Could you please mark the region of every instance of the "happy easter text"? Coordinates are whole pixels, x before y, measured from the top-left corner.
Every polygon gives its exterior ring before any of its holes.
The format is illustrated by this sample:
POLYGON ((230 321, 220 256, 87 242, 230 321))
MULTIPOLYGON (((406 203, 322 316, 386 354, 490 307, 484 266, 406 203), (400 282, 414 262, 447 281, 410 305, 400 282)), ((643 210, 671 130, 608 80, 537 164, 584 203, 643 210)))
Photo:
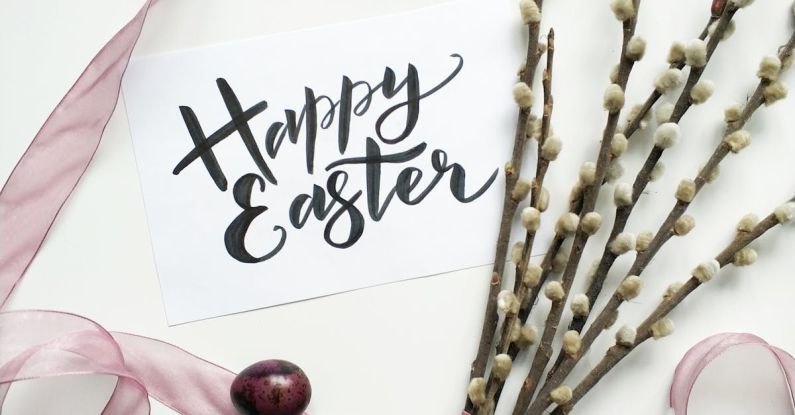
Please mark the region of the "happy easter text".
MULTIPOLYGON (((316 94, 312 88, 304 87, 304 106, 300 111, 284 110, 285 120, 272 122, 259 141, 248 122, 268 109, 268 103, 263 100, 245 110, 227 80, 218 77, 216 84, 231 120, 208 136, 191 107, 181 106, 180 111, 193 147, 176 165, 172 174, 177 175, 199 159, 218 189, 224 193, 228 186, 227 178, 212 148, 236 133, 257 169, 257 173, 247 173, 237 179, 232 187, 233 200, 241 210, 228 226, 224 234, 224 244, 230 256, 243 263, 259 263, 274 257, 281 251, 287 241, 288 229, 278 224, 273 226, 274 237, 270 247, 252 247, 265 255, 258 256, 251 253, 244 240, 253 222, 265 220, 267 206, 251 204, 253 191, 265 192, 267 183, 276 186, 278 182, 266 159, 275 159, 286 138, 294 146, 302 139, 305 152, 305 169, 308 174, 315 176, 315 150, 319 132, 336 127, 336 142, 339 154, 345 157, 331 163, 324 168, 328 175, 323 186, 315 184, 311 192, 299 194, 293 198, 289 208, 289 221, 294 229, 300 229, 312 218, 325 222, 324 240, 335 248, 347 248, 355 244, 364 233, 366 218, 357 203, 364 195, 367 215, 374 222, 379 222, 395 197, 406 205, 416 205, 423 201, 445 176, 449 176, 449 191, 460 203, 469 203, 481 197, 493 184, 497 176, 497 169, 473 192, 467 194, 466 172, 463 166, 450 160, 443 149, 428 150, 427 142, 420 142, 405 151, 389 152, 389 147, 410 138, 419 121, 421 102, 439 92, 459 75, 464 63, 463 57, 454 53, 455 66, 444 79, 431 88, 423 90, 420 85, 420 75, 414 64, 408 64, 405 77, 398 82, 396 72, 387 66, 380 81, 375 85, 363 80, 355 81, 343 75, 338 99, 316 94), (349 141, 352 122, 367 113, 375 99, 382 99, 394 104, 381 113, 374 126, 375 137, 366 137, 363 153, 350 157, 349 141), (403 164, 430 152, 430 182, 419 183, 426 172, 415 166, 406 166, 388 190, 382 188, 381 169, 384 163, 403 164), (364 190, 350 189, 346 168, 356 168, 361 165, 365 170, 366 185, 364 190), (399 123, 403 128, 397 135, 390 135, 385 132, 384 123, 402 115, 399 123), (333 229, 346 225, 333 235, 348 234, 342 239, 332 237, 333 229), (365 92, 363 98, 354 101, 354 90, 365 92), (382 189, 387 194, 382 201, 382 189)), ((453 119, 456 114, 442 114, 453 119)))

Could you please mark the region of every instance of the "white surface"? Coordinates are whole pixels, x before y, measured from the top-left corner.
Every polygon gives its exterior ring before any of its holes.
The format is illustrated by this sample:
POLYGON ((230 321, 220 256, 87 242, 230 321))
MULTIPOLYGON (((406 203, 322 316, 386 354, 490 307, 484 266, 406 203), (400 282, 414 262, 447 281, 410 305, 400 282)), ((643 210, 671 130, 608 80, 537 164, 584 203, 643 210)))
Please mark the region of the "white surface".
MULTIPOLYGON (((68 310, 94 318, 106 327, 165 339, 236 371, 262 358, 283 357, 298 363, 310 374, 315 391, 310 409, 314 415, 416 414, 445 415, 460 410, 480 323, 489 267, 364 290, 170 328, 165 321, 125 115, 119 109, 111 122, 93 164, 62 212, 44 246, 15 295, 10 307, 68 310)), ((748 269, 728 270, 674 313, 678 331, 671 337, 638 350, 585 399, 576 414, 664 414, 671 372, 686 349, 708 335, 723 331, 750 331, 785 349, 795 351, 795 336, 790 329, 794 231, 777 231, 758 244, 760 263, 748 269)), ((43 121, 96 51, 136 11, 140 1, 5 0, 0 18, 0 49, 4 54, 4 65, 0 65, 0 177, 5 178, 43 121)), ((623 310, 620 323, 637 323, 670 281, 683 278, 695 264, 714 254, 730 237, 734 222, 748 210, 763 214, 792 193, 795 182, 791 167, 795 146, 791 138, 792 100, 762 111, 750 125, 755 143, 741 155, 727 159, 719 183, 706 189, 691 210, 699 225, 688 238, 674 240, 648 269, 645 293, 623 310)), ((567 189, 574 179, 574 167, 591 156, 605 119, 599 105, 609 69, 616 60, 619 30, 604 1, 550 0, 544 26, 554 21, 557 37, 555 129, 567 142, 563 155, 551 172, 550 188, 567 189)), ((429 0, 394 2, 365 0, 320 1, 164 0, 154 8, 136 52, 137 56, 405 10, 434 3, 429 0)), ((719 138, 721 110, 731 100, 742 100, 754 85, 755 66, 762 55, 771 54, 787 37, 788 1, 758 2, 737 17, 738 33, 719 50, 706 76, 717 83, 715 98, 692 111, 683 122, 683 142, 666 154, 667 174, 648 191, 671 196, 679 179, 695 174, 695 167, 719 138)), ((643 98, 663 64, 663 56, 670 40, 694 38, 706 18, 707 2, 675 1, 644 3, 639 31, 650 41, 647 57, 630 83, 629 103, 643 98)), ((5 412, 10 414, 85 413, 101 404, 97 396, 111 384, 94 379, 57 383, 56 393, 25 385, 13 388, 5 412)), ((633 231, 655 229, 673 201, 658 204, 642 203, 629 227, 633 231)), ((642 134, 626 158, 631 175, 649 147, 649 134, 642 134)), ((784 399, 774 388, 754 408, 760 413, 775 413, 775 399, 784 399)), ((564 209, 565 191, 553 198, 552 215, 564 209)), ((609 343, 599 343, 584 364, 593 363, 609 343)), ((690 414, 731 413, 722 406, 719 412, 698 405, 690 414)), ((626 257, 616 265, 610 290, 629 261, 626 257)), ((520 385, 516 378, 504 395, 509 403, 520 385)), ((739 393, 723 394, 716 388, 712 393, 725 400, 742 398, 739 393)), ((586 267, 599 244, 594 242, 582 264, 586 267)), ((171 413, 156 403, 154 414, 171 413)))
POLYGON ((490 219, 503 203, 503 157, 512 150, 509 139, 496 145, 491 136, 511 136, 512 123, 506 121, 516 104, 503 98, 512 85, 509 76, 496 88, 480 79, 499 79, 513 64, 522 42, 506 25, 516 17, 513 2, 501 2, 501 7, 470 1, 425 8, 421 11, 367 20, 133 60, 125 76, 123 90, 151 234, 153 249, 169 323, 177 324, 487 264, 493 260, 493 248, 478 241, 496 238, 498 223, 490 219), (264 100, 268 108, 247 122, 268 169, 261 174, 237 132, 211 149, 228 184, 220 191, 198 157, 176 176, 171 171, 195 147, 178 108, 189 106, 207 138, 230 121, 230 116, 215 81, 222 77, 245 110, 264 100), (241 203, 268 209, 252 219, 244 237, 243 253, 251 257, 270 257, 253 263, 234 257, 224 241, 233 221, 244 213, 232 193, 240 187, 239 179, 252 174, 263 184, 249 183, 250 200, 241 203), (349 139, 343 152, 338 132, 343 116, 340 102, 342 76, 370 85, 353 89, 351 109, 367 102, 366 113, 348 114, 349 139), (275 156, 267 154, 266 135, 274 126, 286 135, 285 109, 298 114, 300 131, 294 144, 285 137, 275 156), (417 203, 406 205, 394 191, 400 173, 422 174, 409 196, 417 203), (379 163, 374 168, 349 161, 364 157, 371 147, 378 149, 369 158, 413 155, 403 162, 379 163), (416 73, 416 119, 407 119, 409 63, 416 73), (381 92, 386 67, 402 87, 390 99, 381 92), (290 222, 296 200, 318 193, 320 198, 299 205, 298 215, 309 216, 304 226, 290 222), (313 121, 304 115, 306 87, 318 98, 313 121), (485 12, 494 12, 494 18, 476 30, 470 30, 485 12), (452 193, 453 174, 463 173, 464 187, 452 193), (321 220, 310 214, 314 202, 329 213, 321 220), (318 129, 311 141, 307 137, 311 123, 318 129), (474 102, 495 109, 486 114, 474 102), (459 119, 478 119, 478 123, 459 123, 459 119), (438 172, 432 163, 443 163, 438 172))

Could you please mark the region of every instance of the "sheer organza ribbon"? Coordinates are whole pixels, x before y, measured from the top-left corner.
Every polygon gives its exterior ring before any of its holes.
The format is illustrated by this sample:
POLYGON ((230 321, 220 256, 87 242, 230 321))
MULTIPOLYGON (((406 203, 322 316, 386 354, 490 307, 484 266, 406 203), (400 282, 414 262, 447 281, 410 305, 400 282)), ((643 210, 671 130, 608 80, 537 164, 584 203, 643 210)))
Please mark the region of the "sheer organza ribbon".
MULTIPOLYGON (((232 415, 237 413, 228 395, 234 373, 196 357, 175 346, 149 338, 107 331, 95 322, 73 314, 49 311, 7 311, 0 313, 0 408, 12 383, 16 381, 75 374, 108 374, 118 376, 116 386, 103 411, 104 415, 136 415, 150 413, 149 395, 182 414, 232 415)), ((138 13, 97 54, 47 119, 16 166, 0 193, 0 308, 4 305, 38 251, 58 213, 90 163, 118 100, 121 80, 149 9, 157 0, 147 0, 138 13)))
POLYGON ((768 343, 755 335, 746 333, 721 333, 710 337, 698 343, 687 352, 675 370, 670 392, 670 405, 676 415, 686 415, 689 399, 694 385, 701 372, 715 359, 730 348, 743 345, 756 345, 770 351, 782 370, 790 395, 791 403, 795 404, 794 384, 795 360, 790 354, 768 343))

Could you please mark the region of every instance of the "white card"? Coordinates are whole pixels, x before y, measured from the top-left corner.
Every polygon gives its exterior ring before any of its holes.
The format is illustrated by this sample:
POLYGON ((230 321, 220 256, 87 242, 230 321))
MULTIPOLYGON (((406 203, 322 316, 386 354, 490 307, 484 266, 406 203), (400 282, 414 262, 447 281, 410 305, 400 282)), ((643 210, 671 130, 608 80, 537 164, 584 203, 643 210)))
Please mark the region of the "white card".
POLYGON ((514 2, 460 1, 400 15, 137 59, 128 68, 123 89, 145 201, 153 247, 169 324, 181 323, 487 264, 492 260, 504 187, 502 168, 510 153, 517 109, 509 96, 525 39, 514 2))

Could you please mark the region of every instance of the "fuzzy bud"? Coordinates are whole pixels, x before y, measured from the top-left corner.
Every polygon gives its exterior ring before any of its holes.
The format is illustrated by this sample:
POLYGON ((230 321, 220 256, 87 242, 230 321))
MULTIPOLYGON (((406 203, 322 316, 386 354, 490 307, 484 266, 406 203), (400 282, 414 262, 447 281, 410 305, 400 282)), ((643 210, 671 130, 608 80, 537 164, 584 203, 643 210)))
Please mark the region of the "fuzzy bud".
POLYGON ((515 185, 512 191, 511 196, 514 201, 522 201, 527 197, 530 192, 532 185, 529 181, 523 180, 519 180, 515 185))
POLYGON ((657 123, 661 125, 669 122, 673 113, 675 106, 673 103, 663 103, 656 108, 655 113, 655 118, 657 123))
POLYGON ((670 68, 664 71, 656 80, 654 84, 655 88, 659 93, 663 94, 672 90, 680 86, 682 77, 682 73, 680 69, 674 68, 670 68))
POLYGON ((708 80, 700 80, 692 89, 690 95, 691 102, 696 105, 703 104, 711 97, 714 92, 715 87, 713 82, 708 80))
POLYGON ((715 259, 699 264, 692 272, 693 277, 694 277, 702 283, 707 283, 718 273, 720 269, 720 265, 715 259))
POLYGON ((777 80, 782 68, 782 63, 780 59, 776 56, 765 56, 760 63, 757 75, 759 78, 768 80, 769 81, 775 81, 777 80))
POLYGON ((618 82, 619 70, 619 65, 614 65, 611 70, 608 78, 611 83, 616 83, 618 82))
POLYGON ((523 276, 523 283, 528 287, 536 287, 540 282, 541 277, 543 273, 543 269, 538 265, 534 263, 529 263, 525 272, 523 276))
POLYGON ((605 92, 603 105, 606 110, 611 113, 615 113, 619 111, 623 108, 625 101, 625 97, 624 92, 620 86, 616 84, 612 84, 608 86, 605 92))
POLYGON ((538 195, 535 207, 541 212, 545 212, 549 206, 550 195, 548 190, 544 187, 542 187, 538 195))
POLYGON ((511 342, 516 342, 519 340, 521 328, 522 327, 519 319, 518 318, 514 319, 513 318, 512 329, 511 327, 509 338, 511 342))
POLYGON ((590 301, 587 295, 583 294, 578 294, 573 297, 570 307, 572 311, 575 316, 583 317, 587 316, 590 312, 590 301))
POLYGON ((534 98, 532 90, 528 84, 524 82, 520 82, 514 85, 513 92, 513 96, 516 103, 520 108, 524 109, 528 109, 532 107, 534 98))
POLYGON ((658 162, 653 168, 650 174, 649 179, 652 182, 657 180, 663 176, 665 170, 665 166, 663 162, 658 162))
POLYGON ((645 54, 646 48, 646 43, 645 39, 641 37, 636 35, 631 38, 627 45, 626 52, 625 56, 629 59, 633 61, 640 61, 645 54))
POLYGON ((569 259, 569 252, 561 249, 556 255, 553 259, 552 264, 551 271, 554 273, 562 273, 565 269, 569 259))
POLYGON ((678 124, 669 122, 659 125, 654 135, 655 146, 665 149, 672 147, 679 141, 680 135, 680 128, 678 124))
POLYGON ((633 190, 631 185, 627 183, 622 182, 617 184, 614 189, 614 202, 617 207, 624 207, 632 205, 633 201, 633 190))
POLYGON ((624 175, 625 170, 623 164, 617 159, 615 159, 610 162, 605 176, 605 180, 609 183, 613 183, 624 175))
POLYGON ((783 99, 787 97, 788 91, 786 85, 779 81, 775 81, 769 85, 763 90, 763 94, 765 99, 765 104, 769 106, 778 101, 783 99))
POLYGON ((617 235, 615 239, 610 243, 610 250, 613 254, 618 256, 626 253, 635 249, 636 240, 634 234, 625 232, 617 235))
POLYGON ((541 21, 541 13, 535 1, 533 0, 520 0, 520 11, 522 20, 525 24, 538 23, 541 21))
POLYGON ((520 307, 520 303, 514 293, 510 290, 502 290, 498 295, 497 304, 500 311, 508 315, 516 315, 518 312, 520 307))
POLYGON ((724 138, 724 142, 728 145, 733 153, 738 153, 745 148, 751 143, 751 137, 750 133, 746 130, 738 130, 728 135, 724 138))
POLYGON ((636 11, 632 0, 612 0, 610 6, 617 20, 621 21, 625 21, 635 16, 636 11))
POLYGON ((743 266, 747 266, 751 265, 755 263, 758 257, 757 252, 753 249, 749 247, 745 247, 734 255, 733 260, 733 264, 738 267, 743 266))
POLYGON ((573 203, 578 200, 581 199, 583 192, 583 187, 582 183, 578 180, 572 187, 571 191, 570 192, 569 199, 570 203, 573 203))
POLYGON ((759 222, 759 219, 757 215, 750 213, 742 217, 738 223, 736 228, 738 232, 746 232, 744 233, 750 232, 754 229, 759 222))
POLYGON ((531 113, 528 119, 527 133, 525 134, 529 137, 537 140, 541 140, 541 136, 543 124, 543 120, 539 118, 532 114, 531 113))
POLYGON ((628 301, 633 299, 637 297, 640 293, 641 288, 642 284, 640 277, 632 275, 623 280, 617 289, 617 293, 624 301, 628 301))
POLYGON ((468 389, 468 395, 471 402, 476 406, 481 406, 485 404, 487 400, 486 395, 486 383, 485 379, 481 377, 471 379, 468 389))
POLYGON ((686 45, 682 42, 677 41, 672 43, 671 47, 670 47, 667 59, 668 63, 673 64, 678 64, 684 62, 686 58, 686 45))
POLYGON ((596 212, 589 212, 583 216, 581 223, 582 230, 588 235, 592 235, 596 233, 600 229, 602 222, 602 218, 600 214, 596 212))
POLYGON ((623 134, 615 134, 611 141, 611 154, 614 158, 618 158, 626 152, 628 145, 628 141, 627 137, 623 134))
POLYGON ((512 365, 512 360, 510 356, 506 354, 500 354, 495 357, 492 372, 495 378, 502 380, 506 379, 511 371, 512 365))
POLYGON ((565 297, 565 292, 560 282, 556 281, 553 281, 546 284, 544 291, 545 296, 552 301, 555 302, 563 300, 565 297))
POLYGON ((623 326, 617 331, 615 336, 616 344, 626 347, 632 347, 634 346, 637 334, 636 329, 629 326, 623 326))
POLYGON ((664 300, 668 300, 672 298, 683 286, 683 283, 679 282, 676 282, 671 284, 667 287, 663 297, 664 300))
POLYGON ((528 232, 533 232, 539 230, 540 224, 541 212, 537 209, 533 207, 525 207, 522 211, 521 216, 521 220, 523 225, 528 232))
POLYGON ((668 318, 664 318, 654 323, 651 327, 652 335, 655 340, 665 337, 673 333, 674 329, 674 325, 672 321, 668 318))
POLYGON ((521 242, 516 242, 513 246, 511 252, 511 260, 514 264, 518 264, 521 262, 523 254, 524 248, 524 242, 519 241, 521 242))
POLYGON ((524 326, 520 329, 519 336, 516 342, 517 346, 523 349, 532 345, 537 341, 538 333, 535 327, 529 324, 524 326))
POLYGON ((780 224, 788 224, 792 222, 795 218, 795 202, 789 202, 782 205, 775 209, 774 215, 780 224))
MULTIPOLYGON (((565 385, 556 388, 552 390, 549 394, 550 399, 557 405, 562 405, 570 402, 573 397, 573 392, 571 388, 565 385)), ((628 3, 632 4, 631 2, 628 3)))
POLYGON ((582 347, 582 339, 580 335, 577 331, 571 330, 565 333, 563 339, 563 349, 565 353, 571 356, 576 356, 580 351, 582 347))
MULTIPOLYGON (((634 105, 630 110, 627 116, 627 124, 630 124, 640 117, 641 113, 644 110, 643 105, 634 105)), ((647 127, 650 119, 650 112, 645 112, 643 116, 638 123, 638 129, 643 130, 647 127)))
POLYGON ((676 220, 673 228, 674 232, 677 236, 684 236, 688 234, 695 226, 695 220, 692 216, 688 215, 683 215, 676 220))
POLYGON ((544 142, 541 149, 541 156, 544 160, 551 161, 556 160, 562 149, 562 142, 559 137, 553 136, 549 136, 544 142))
POLYGON ((593 162, 584 162, 581 166, 579 173, 579 177, 580 181, 583 185, 588 186, 592 185, 595 181, 596 175, 596 164, 593 162))
POLYGON ((645 231, 638 234, 636 238, 636 252, 644 252, 648 250, 652 241, 654 238, 654 234, 649 231, 645 231))
POLYGON ((579 224, 579 216, 570 212, 568 212, 561 215, 556 224, 555 228, 555 232, 559 234, 569 236, 573 235, 576 231, 579 224))
POLYGON ((696 186, 694 181, 687 179, 683 179, 679 184, 675 194, 676 199, 682 202, 687 203, 692 202, 695 197, 696 193, 696 186))
POLYGON ((724 109, 724 119, 726 123, 730 123, 738 121, 741 119, 743 108, 738 104, 734 104, 724 109))
POLYGON ((707 45, 702 39, 696 39, 688 43, 685 50, 686 64, 692 67, 699 68, 706 66, 707 60, 707 45))

